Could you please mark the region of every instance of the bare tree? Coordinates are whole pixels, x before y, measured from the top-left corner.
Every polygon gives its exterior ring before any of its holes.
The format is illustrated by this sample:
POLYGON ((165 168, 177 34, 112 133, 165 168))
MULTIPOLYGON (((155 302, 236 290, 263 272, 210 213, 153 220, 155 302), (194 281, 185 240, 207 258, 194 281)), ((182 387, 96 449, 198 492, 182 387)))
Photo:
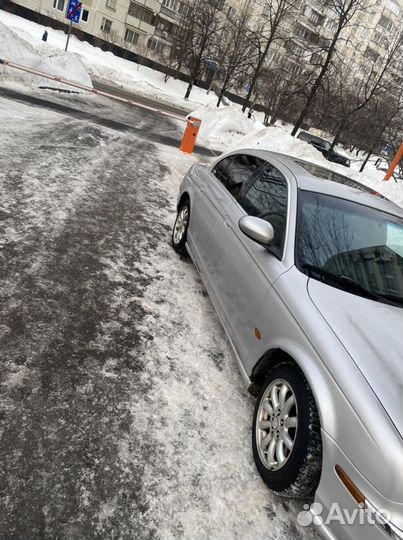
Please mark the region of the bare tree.
POLYGON ((367 125, 372 124, 372 129, 368 129, 365 145, 368 150, 367 155, 359 171, 363 172, 372 154, 377 151, 381 151, 382 147, 385 142, 392 143, 392 146, 397 148, 400 144, 402 139, 402 127, 403 99, 403 88, 399 88, 397 93, 389 95, 383 99, 379 100, 375 107, 370 111, 370 120, 367 125))
POLYGON ((248 71, 256 51, 255 45, 253 41, 250 29, 250 8, 251 0, 245 0, 236 15, 229 17, 221 39, 218 45, 221 82, 221 89, 217 105, 218 108, 226 91, 238 86, 242 82, 246 79, 248 71))
POLYGON ((193 31, 194 32, 195 23, 192 12, 192 3, 190 2, 185 3, 180 16, 179 24, 174 27, 171 37, 171 46, 168 59, 170 67, 174 70, 174 77, 177 78, 180 72, 187 66, 189 52, 192 48, 194 39, 193 31))
POLYGON ((335 133, 332 145, 332 149, 338 143, 347 126, 353 122, 358 113, 372 102, 386 93, 390 94, 394 92, 390 86, 392 82, 389 78, 391 70, 400 59, 403 51, 403 32, 400 32, 392 38, 387 51, 384 57, 380 59, 375 58, 373 62, 368 65, 368 71, 366 76, 360 82, 355 78, 351 80, 345 70, 341 68, 339 73, 337 89, 339 104, 338 124, 335 133))
POLYGON ((253 75, 249 86, 247 95, 244 101, 242 111, 245 112, 255 88, 259 76, 264 66, 270 49, 274 42, 286 38, 281 32, 282 24, 288 16, 296 12, 300 4, 300 0, 259 0, 261 11, 261 21, 258 28, 254 31, 256 46, 258 50, 258 60, 253 72, 253 75))
POLYGON ((324 49, 324 57, 317 75, 312 85, 303 107, 293 129, 291 134, 295 137, 305 118, 310 111, 316 96, 321 86, 323 80, 330 67, 336 50, 336 46, 339 40, 342 39, 342 31, 352 23, 358 14, 368 9, 374 2, 370 0, 324 0, 325 3, 333 17, 335 30, 324 49))
POLYGON ((286 119, 293 113, 301 97, 306 81, 304 74, 294 71, 292 66, 284 59, 274 66, 263 69, 257 82, 256 87, 256 91, 259 96, 264 108, 264 125, 274 125, 279 118, 286 119))
POLYGON ((189 82, 184 99, 188 99, 192 90, 194 84, 202 72, 204 65, 204 60, 212 56, 216 56, 217 52, 216 44, 224 23, 221 11, 222 2, 219 0, 193 0, 182 14, 178 30, 177 43, 181 48, 181 56, 189 74, 189 82))

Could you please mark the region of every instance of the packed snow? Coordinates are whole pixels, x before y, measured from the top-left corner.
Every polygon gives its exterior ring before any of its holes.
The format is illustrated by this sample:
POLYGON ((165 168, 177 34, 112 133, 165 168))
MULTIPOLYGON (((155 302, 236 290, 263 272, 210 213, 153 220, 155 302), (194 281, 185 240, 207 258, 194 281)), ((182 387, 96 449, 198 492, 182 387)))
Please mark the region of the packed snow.
MULTIPOLYGON (((75 55, 66 54, 55 48, 50 47, 40 39, 35 45, 32 44, 16 32, 7 27, 4 23, 0 21, 0 58, 6 60, 47 73, 54 76, 83 84, 92 88, 91 78, 81 62, 75 55)), ((45 85, 49 87, 64 88, 60 83, 37 76, 9 67, 1 65, 0 68, 0 80, 5 81, 18 81, 23 82, 31 86, 38 86, 45 85)))
POLYGON ((190 116, 201 119, 202 121, 198 137, 199 142, 206 145, 223 150, 225 150, 237 144, 244 136, 253 134, 262 129, 263 125, 248 118, 242 112, 239 106, 233 105, 223 108, 218 108, 213 105, 207 105, 192 112, 190 116))
POLYGON ((351 169, 326 160, 321 153, 308 143, 290 135, 290 127, 279 122, 279 126, 266 127, 256 119, 248 119, 241 111, 239 106, 232 104, 226 108, 220 109, 210 106, 197 109, 190 114, 202 120, 199 137, 201 142, 206 145, 219 148, 228 151, 250 148, 258 148, 289 155, 312 162, 354 179, 374 189, 403 207, 403 181, 397 182, 391 180, 387 182, 382 181, 386 173, 376 169, 373 161, 369 162, 363 173, 359 172, 363 159, 355 158, 345 152, 352 161, 351 169))
MULTIPOLYGON (((112 130, 86 119, 0 97, 2 128, 0 135, 0 212, 5 233, 2 255, 3 273, 0 333, 5 361, 1 363, 0 432, 4 426, 0 457, 7 473, 7 505, 0 506, 0 520, 9 537, 30 539, 31 535, 70 538, 225 540, 313 540, 315 531, 296 525, 297 503, 276 498, 263 484, 253 463, 250 435, 254 401, 247 392, 221 325, 193 264, 179 257, 169 245, 179 181, 196 159, 173 148, 153 144, 127 130, 112 130)), ((130 115, 134 124, 145 124, 149 132, 175 129, 173 122, 116 103, 113 110, 116 118, 130 115)), ((110 113, 110 104, 96 97, 98 115, 110 113)), ((71 96, 65 101, 80 109, 87 96, 71 96)), ((48 98, 60 102, 65 96, 52 95, 48 98)))

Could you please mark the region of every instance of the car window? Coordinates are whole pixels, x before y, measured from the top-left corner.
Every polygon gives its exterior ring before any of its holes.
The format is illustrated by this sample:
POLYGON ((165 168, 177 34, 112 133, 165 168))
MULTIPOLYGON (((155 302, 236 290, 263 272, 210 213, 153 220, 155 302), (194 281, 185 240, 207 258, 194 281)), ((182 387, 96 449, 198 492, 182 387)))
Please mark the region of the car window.
POLYGON ((242 188, 252 177, 260 167, 264 166, 265 161, 252 155, 242 154, 236 154, 227 157, 218 162, 213 168, 212 172, 228 191, 235 197, 239 194, 242 188))
POLYGON ((368 296, 387 303, 391 301, 401 306, 403 305, 403 219, 358 203, 328 195, 301 190, 299 194, 299 204, 296 247, 296 264, 299 269, 314 279, 322 280, 329 285, 360 295, 368 296))
POLYGON ((238 202, 249 215, 261 218, 269 222, 273 225, 275 235, 273 243, 273 251, 280 257, 282 256, 286 232, 287 212, 288 190, 287 181, 281 172, 271 164, 267 163, 257 174, 247 191, 238 198, 238 202))
POLYGON ((308 133, 303 131, 301 131, 297 137, 299 139, 304 141, 308 141, 311 140, 312 136, 308 133))

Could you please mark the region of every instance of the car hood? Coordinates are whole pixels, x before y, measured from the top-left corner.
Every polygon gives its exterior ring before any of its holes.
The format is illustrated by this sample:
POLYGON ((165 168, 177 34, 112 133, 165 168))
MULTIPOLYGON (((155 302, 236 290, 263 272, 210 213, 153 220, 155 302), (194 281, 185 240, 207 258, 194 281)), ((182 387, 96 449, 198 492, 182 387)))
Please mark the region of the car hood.
POLYGON ((333 287, 313 279, 309 279, 307 287, 309 296, 316 307, 343 345, 371 387, 403 438, 403 309, 364 298, 333 287))

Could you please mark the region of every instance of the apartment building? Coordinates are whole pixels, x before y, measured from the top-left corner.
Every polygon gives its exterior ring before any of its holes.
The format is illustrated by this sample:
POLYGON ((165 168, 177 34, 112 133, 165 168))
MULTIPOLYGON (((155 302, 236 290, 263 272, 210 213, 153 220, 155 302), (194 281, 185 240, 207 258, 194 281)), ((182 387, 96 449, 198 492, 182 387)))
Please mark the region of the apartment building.
MULTIPOLYGON (((169 44, 169 38, 178 22, 186 3, 181 0, 84 0, 80 22, 73 27, 86 34, 90 38, 102 40, 108 42, 144 56, 157 57, 169 44)), ((12 0, 11 3, 59 22, 67 26, 66 12, 69 0, 12 0)))
MULTIPOLYGON (((143 56, 158 59, 163 51, 167 51, 170 45, 170 37, 191 0, 83 0, 83 8, 81 18, 77 28, 93 39, 99 39, 113 44, 143 56)), ((337 46, 337 53, 343 60, 352 76, 358 78, 367 76, 374 63, 381 65, 393 37, 403 26, 403 0, 381 0, 367 11, 360 14, 354 24, 346 28, 340 41, 337 46)), ((296 0, 297 12, 284 21, 282 31, 285 40, 275 44, 268 53, 267 64, 274 65, 281 62, 290 75, 297 74, 311 64, 313 70, 320 60, 321 48, 331 37, 335 29, 333 15, 322 0, 296 0)), ((68 0, 11 0, 12 3, 67 25, 66 12, 68 0)), ((257 28, 264 25, 267 0, 216 0, 220 3, 223 15, 229 18, 233 17, 247 1, 252 15, 252 24, 257 28)), ((403 67, 397 64, 393 75, 396 85, 403 85, 403 67)))
MULTIPOLYGON (((381 0, 378 4, 374 4, 366 11, 360 12, 352 24, 347 26, 341 35, 336 48, 338 60, 344 64, 346 75, 357 82, 368 77, 370 73, 376 73, 377 66, 381 67, 390 49, 390 45, 403 28, 403 0, 381 0)), ((275 65, 281 61, 286 64, 288 72, 296 75, 311 64, 313 68, 320 63, 321 51, 334 34, 336 22, 332 11, 320 0, 302 0, 297 17, 294 15, 285 21, 283 31, 289 38, 271 49, 267 62, 275 65)), ((394 65, 393 76, 394 81, 397 86, 403 84, 403 65, 397 61, 394 65)))

